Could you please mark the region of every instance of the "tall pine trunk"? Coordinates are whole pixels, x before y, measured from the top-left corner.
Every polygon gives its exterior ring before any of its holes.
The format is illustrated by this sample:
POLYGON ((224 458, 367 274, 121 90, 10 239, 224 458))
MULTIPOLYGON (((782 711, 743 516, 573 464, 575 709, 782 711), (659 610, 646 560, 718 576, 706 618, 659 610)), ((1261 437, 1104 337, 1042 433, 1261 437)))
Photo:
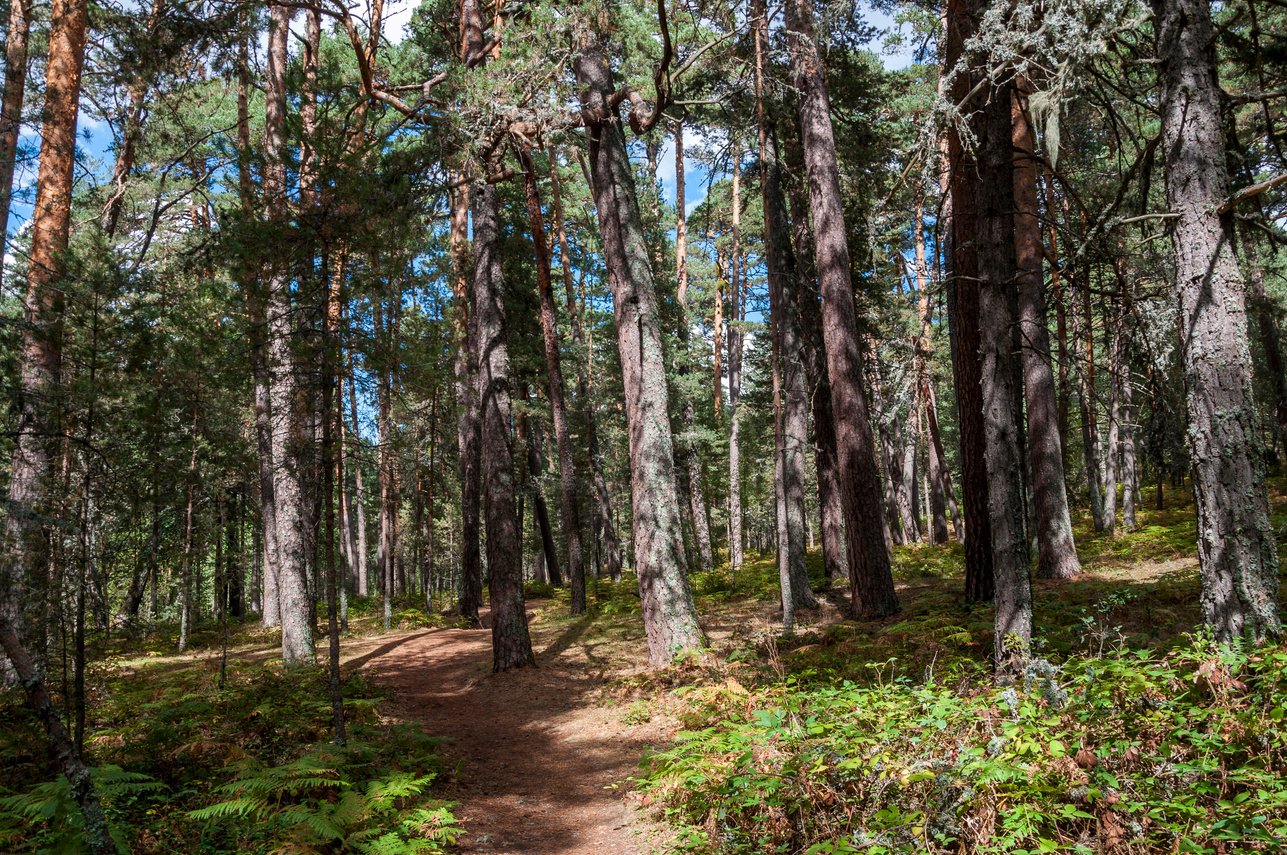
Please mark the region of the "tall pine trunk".
POLYGON ((618 111, 609 102, 616 88, 603 47, 592 34, 586 34, 575 63, 589 154, 591 187, 603 242, 604 260, 613 294, 628 427, 635 556, 650 660, 655 666, 667 663, 683 652, 705 646, 687 576, 674 463, 665 360, 655 286, 631 167, 618 111))
MULTIPOLYGON (((17 412, 9 427, 16 437, 10 467, 3 540, 0 544, 0 622, 11 628, 18 648, 43 650, 44 642, 33 644, 27 640, 42 638, 43 628, 34 619, 45 592, 40 575, 47 566, 47 524, 52 496, 51 443, 60 433, 57 406, 53 406, 61 380, 63 303, 61 256, 69 242, 75 158, 76 127, 86 43, 87 12, 85 0, 54 0, 45 86, 45 107, 39 161, 36 198, 30 222, 31 243, 18 364, 19 379, 17 412)), ((22 663, 14 660, 3 669, 6 673, 22 663)))
POLYGON ((567 414, 558 329, 551 274, 551 262, 538 190, 535 166, 529 149, 520 147, 520 160, 524 173, 527 206, 536 264, 548 391, 560 469, 560 499, 568 559, 567 567, 571 592, 571 614, 583 614, 586 607, 585 575, 581 537, 581 519, 574 458, 567 414))
MULTIPOLYGON (((311 439, 299 409, 294 346, 295 335, 290 272, 280 263, 274 263, 269 271, 268 328, 268 380, 272 426, 272 473, 278 558, 277 583, 283 662, 288 666, 313 663, 314 655, 311 621, 311 603, 307 588, 304 528, 305 514, 302 476, 311 439)), ((283 231, 289 227, 285 217, 287 195, 285 153, 286 95, 285 77, 291 9, 271 3, 265 105, 265 125, 263 183, 269 223, 276 230, 283 231)))
POLYGON ((456 330, 457 349, 454 367, 457 408, 457 428, 462 530, 459 606, 461 616, 473 626, 480 625, 479 612, 482 602, 481 529, 481 498, 479 445, 480 435, 475 362, 476 358, 475 321, 467 271, 470 266, 468 239, 469 188, 466 183, 453 193, 449 240, 453 271, 454 319, 456 330))
MULTIPOLYGON (((975 183, 976 163, 972 152, 963 145, 955 126, 948 126, 946 148, 950 198, 949 238, 946 253, 948 266, 947 289, 947 313, 958 421, 965 531, 965 599, 971 603, 992 600, 994 588, 993 547, 989 509, 988 482, 981 382, 978 275, 979 254, 975 241, 979 215, 975 183)), ((975 33, 974 0, 949 0, 945 13, 946 41, 944 69, 952 70, 963 55, 965 42, 975 33)), ((973 82, 970 74, 959 74, 953 79, 948 93, 952 101, 959 104, 970 92, 973 82)))
POLYGON ((472 287, 477 336, 477 371, 481 434, 480 450, 487 535, 487 558, 493 646, 493 668, 497 672, 534 664, 524 604, 521 531, 515 513, 514 465, 510 436, 511 410, 508 348, 505 341, 499 232, 499 195, 494 185, 482 183, 473 186, 473 228, 475 259, 472 287))
POLYGON ((880 514, 880 483, 876 465, 873 434, 861 381, 865 373, 852 290, 852 281, 832 123, 822 63, 814 37, 813 14, 810 0, 787 0, 787 15, 792 69, 800 97, 800 124, 809 185, 816 263, 822 298, 823 329, 835 424, 841 500, 845 518, 851 587, 855 607, 865 619, 882 617, 899 611, 880 514))
POLYGON ((1179 302, 1190 454, 1197 511, 1202 603, 1207 621, 1220 639, 1276 637, 1281 631, 1277 600, 1278 563, 1264 477, 1263 442, 1253 396, 1244 281, 1234 251, 1230 212, 1220 213, 1230 191, 1210 5, 1204 0, 1154 0, 1161 93, 1162 135, 1169 209, 1179 215, 1173 223, 1172 244, 1176 262, 1176 291, 1179 302))
POLYGON ((988 514, 993 552, 995 621, 994 650, 998 669, 1012 669, 1028 657, 1032 628, 1032 606, 1028 544, 1026 535, 1019 414, 1022 391, 1015 362, 1013 340, 1016 269, 1015 212, 1012 136, 1012 83, 992 87, 988 101, 971 119, 978 145, 979 167, 977 172, 978 230, 973 238, 978 248, 978 283, 960 283, 960 290, 978 290, 981 379, 988 485, 988 514))
POLYGON ((1074 542, 1063 467, 1063 455, 1054 377, 1050 364, 1050 347, 1042 266, 1042 239, 1038 206, 1038 170, 1034 147, 1035 138, 1029 120, 1025 92, 1017 85, 1012 110, 1012 143, 1014 154, 1014 238, 1018 279, 1019 327, 1024 388, 1027 404, 1029 465, 1032 477, 1038 557, 1037 572, 1038 577, 1067 579, 1076 576, 1081 569, 1074 542))
MULTIPOLYGON (((692 320, 687 299, 689 280, 687 262, 687 231, 685 205, 685 162, 683 124, 681 120, 675 124, 675 141, 677 208, 676 244, 677 298, 679 306, 679 336, 680 362, 679 371, 681 378, 688 373, 688 350, 692 320)), ((682 416, 685 434, 684 447, 688 486, 688 499, 702 570, 711 570, 714 565, 709 520, 701 485, 701 460, 695 436, 696 427, 694 402, 683 385, 679 393, 683 396, 682 416)))

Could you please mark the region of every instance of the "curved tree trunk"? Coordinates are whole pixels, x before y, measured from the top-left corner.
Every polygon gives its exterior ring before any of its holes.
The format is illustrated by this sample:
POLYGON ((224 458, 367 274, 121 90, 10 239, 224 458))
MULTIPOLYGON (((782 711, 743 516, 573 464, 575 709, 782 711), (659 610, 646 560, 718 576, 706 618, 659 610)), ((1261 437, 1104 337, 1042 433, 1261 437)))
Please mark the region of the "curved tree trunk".
POLYGON ((706 643, 699 625, 687 575, 674 464, 665 361, 655 287, 631 169, 619 116, 608 100, 616 89, 603 47, 588 35, 574 63, 586 127, 592 190, 603 243, 604 259, 613 293, 629 435, 635 559, 651 663, 666 664, 684 651, 700 649, 706 643))

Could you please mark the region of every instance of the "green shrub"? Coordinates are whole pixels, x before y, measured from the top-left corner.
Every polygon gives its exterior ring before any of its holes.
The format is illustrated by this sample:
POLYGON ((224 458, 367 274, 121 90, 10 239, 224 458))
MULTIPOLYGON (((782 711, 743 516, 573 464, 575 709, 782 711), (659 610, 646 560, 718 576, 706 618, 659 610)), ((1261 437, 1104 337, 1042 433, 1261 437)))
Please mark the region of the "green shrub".
POLYGON ((700 852, 992 852, 1013 855, 1053 851, 1092 852, 1133 845, 1133 851, 1277 851, 1287 836, 1287 727, 1284 723, 1287 647, 1223 648, 1199 637, 1161 658, 1142 650, 1068 659, 1060 669, 1041 663, 1015 685, 996 688, 973 672, 954 671, 924 682, 877 676, 870 685, 798 682, 794 677, 750 691, 736 684, 686 693, 690 726, 671 749, 649 757, 638 785, 681 830, 681 846, 700 852))

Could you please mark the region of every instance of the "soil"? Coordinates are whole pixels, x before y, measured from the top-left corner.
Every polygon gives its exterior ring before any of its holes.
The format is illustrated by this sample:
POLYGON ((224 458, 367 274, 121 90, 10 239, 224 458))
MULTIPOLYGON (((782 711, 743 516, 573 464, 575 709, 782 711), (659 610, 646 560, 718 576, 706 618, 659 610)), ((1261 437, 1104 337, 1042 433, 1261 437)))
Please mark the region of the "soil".
POLYGON ((628 781, 648 747, 666 741, 667 734, 659 722, 626 723, 626 706, 614 704, 604 690, 612 678, 643 668, 643 651, 613 644, 611 658, 600 654, 599 645, 584 641, 587 620, 544 631, 538 618, 532 628, 538 666, 500 674, 491 673, 491 638, 489 629, 437 629, 377 637, 363 645, 347 665, 362 668, 391 695, 383 710, 401 720, 419 722, 429 734, 444 738, 443 749, 451 770, 437 793, 456 804, 457 816, 468 833, 457 848, 464 852, 489 853, 626 855, 656 851, 662 832, 630 798, 628 781))

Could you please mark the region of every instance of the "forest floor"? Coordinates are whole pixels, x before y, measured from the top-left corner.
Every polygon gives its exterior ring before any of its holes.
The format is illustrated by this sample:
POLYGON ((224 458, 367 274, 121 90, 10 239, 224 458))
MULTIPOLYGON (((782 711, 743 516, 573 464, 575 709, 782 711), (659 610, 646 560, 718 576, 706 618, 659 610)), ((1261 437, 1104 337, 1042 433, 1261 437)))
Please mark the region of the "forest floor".
POLYGON ((611 855, 649 851, 659 832, 619 786, 637 771, 639 760, 648 747, 666 738, 656 725, 632 725, 623 720, 622 710, 603 703, 604 687, 641 665, 626 647, 607 653, 594 644, 581 644, 588 620, 561 627, 539 617, 545 601, 534 599, 531 628, 539 667, 492 674, 490 630, 446 628, 364 639, 349 648, 349 668, 362 667, 391 698, 382 707, 383 714, 417 724, 444 740, 442 751, 453 770, 437 794, 458 803, 457 817, 468 833, 456 844, 462 852, 551 854, 592 852, 611 855))
MULTIPOLYGON (((778 623, 777 574, 772 556, 750 556, 745 567, 690 574, 710 652, 664 669, 649 669, 635 582, 592 581, 587 615, 570 617, 566 590, 532 585, 527 604, 537 667, 492 675, 489 629, 461 629, 450 613, 427 614, 413 601, 399 602, 393 631, 380 630, 375 600, 355 601, 342 647, 350 747, 331 747, 324 673, 281 671, 276 636, 253 625, 202 625, 188 653, 176 654, 174 627, 96 649, 87 672, 87 745, 100 765, 112 764, 161 786, 119 780, 106 790, 112 821, 132 835, 132 851, 366 851, 370 833, 437 840, 438 851, 529 855, 800 851, 858 830, 890 851, 957 851, 929 840, 926 768, 955 768, 962 779, 1001 775, 977 790, 988 797, 948 810, 964 822, 1029 824, 998 829, 978 851, 1036 851, 1049 840, 1102 842, 1132 821, 1143 852, 1172 839, 1169 825, 1202 828, 1202 839, 1254 839, 1262 813, 1287 831, 1287 787, 1273 787, 1279 761, 1246 767, 1249 739, 1287 747, 1280 725, 1287 719, 1287 652, 1242 653, 1211 672, 1209 642, 1189 635, 1201 622, 1192 500, 1177 490, 1163 508, 1143 507, 1135 532, 1095 536, 1082 517, 1076 531, 1085 573, 1075 580, 1034 582, 1036 653, 1052 661, 1077 704, 1055 717, 1039 700, 1005 724, 1016 754, 976 760, 1006 703, 990 674, 991 608, 961 601, 961 545, 896 547, 895 576, 903 611, 883 621, 846 620, 843 587, 826 585, 817 551, 808 554, 812 581, 825 600, 785 638, 778 623), (1084 775, 1068 766, 1064 745, 1099 752, 1091 788, 1111 772, 1113 795, 1091 807, 1066 794, 1084 775), (1174 780, 1141 771, 1199 756, 1218 772, 1174 780), (871 772, 818 758, 859 757, 867 744, 884 746, 871 772), (1191 717, 1206 724, 1173 741, 1174 723, 1191 717), (341 817, 345 793, 366 793, 360 809, 341 817), (390 801, 378 794, 407 787, 406 775, 427 782, 390 801), (1027 811, 998 817, 989 806, 1006 799, 1027 811), (247 799, 265 781, 277 796, 253 806, 247 799), (1119 700, 1138 695, 1154 699, 1138 709, 1119 700), (1215 743, 1189 744, 1203 733, 1224 733, 1215 743)), ((0 849, 44 851, 56 842, 67 805, 38 788, 18 797, 0 781, 0 849)), ((49 779, 36 724, 16 697, 0 698, 0 759, 23 780, 49 779)), ((1287 480, 1273 483, 1273 525, 1287 531, 1287 480)), ((958 829, 943 840, 974 839, 958 829)))

